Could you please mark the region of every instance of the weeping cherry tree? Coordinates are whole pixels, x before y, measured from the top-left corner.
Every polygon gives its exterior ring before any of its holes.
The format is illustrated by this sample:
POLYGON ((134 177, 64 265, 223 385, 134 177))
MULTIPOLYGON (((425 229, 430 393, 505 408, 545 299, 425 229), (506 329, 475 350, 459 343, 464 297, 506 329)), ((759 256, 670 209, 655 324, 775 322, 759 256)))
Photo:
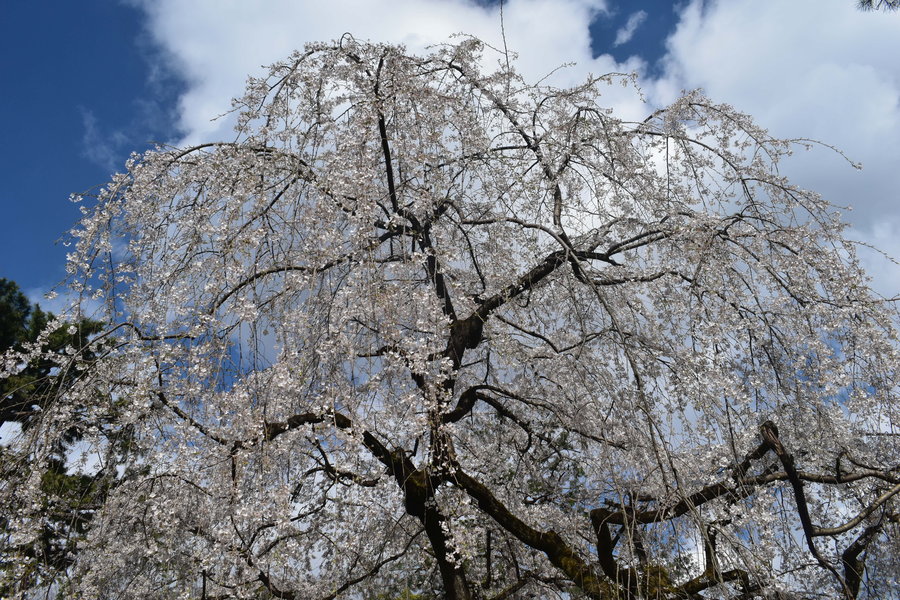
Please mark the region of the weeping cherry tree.
MULTIPOLYGON (((596 77, 568 90, 529 84, 474 40, 436 48, 427 57, 347 38, 308 46, 250 83, 235 105, 236 136, 187 148, 160 147, 135 157, 107 184, 74 230, 69 285, 73 296, 92 300, 106 328, 85 347, 51 354, 66 385, 4 452, 0 497, 2 582, 10 597, 122 598, 387 599, 888 598, 900 572, 900 474, 897 313, 893 304, 871 292, 834 205, 780 176, 778 164, 798 143, 774 139, 745 115, 693 92, 635 122, 620 119, 604 106, 604 94, 618 76, 596 77), (68 458, 107 483, 84 531, 61 532, 57 545, 73 554, 62 568, 43 561, 36 540, 55 498, 42 483, 59 443, 74 427, 82 436, 68 458)), ((7 376, 43 352, 40 340, 5 361, 7 376)))

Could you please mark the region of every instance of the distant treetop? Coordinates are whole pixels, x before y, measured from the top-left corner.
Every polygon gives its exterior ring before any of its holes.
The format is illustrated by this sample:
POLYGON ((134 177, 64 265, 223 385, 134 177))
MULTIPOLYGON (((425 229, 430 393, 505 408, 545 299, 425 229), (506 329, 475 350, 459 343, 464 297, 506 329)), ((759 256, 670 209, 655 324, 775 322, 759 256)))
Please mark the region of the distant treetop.
POLYGON ((900 7, 900 0, 859 0, 858 5, 861 10, 868 11, 874 10, 895 11, 900 7))

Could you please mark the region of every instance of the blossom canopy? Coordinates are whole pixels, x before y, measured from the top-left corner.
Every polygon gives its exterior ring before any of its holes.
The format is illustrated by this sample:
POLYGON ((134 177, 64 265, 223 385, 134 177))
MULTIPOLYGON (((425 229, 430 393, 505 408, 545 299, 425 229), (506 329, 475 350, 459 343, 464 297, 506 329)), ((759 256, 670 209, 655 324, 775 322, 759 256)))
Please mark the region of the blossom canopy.
POLYGON ((747 116, 694 92, 636 122, 619 119, 603 104, 606 91, 630 78, 604 75, 567 90, 526 83, 501 56, 471 38, 413 57, 401 47, 362 43, 347 36, 338 42, 309 45, 248 84, 246 95, 235 101, 235 139, 185 148, 157 148, 129 161, 126 172, 114 177, 74 231, 70 286, 79 297, 99 299, 107 329, 83 349, 51 354, 67 384, 15 444, 2 451, 21 468, 4 476, 0 498, 7 533, 0 550, 9 595, 50 587, 89 598, 511 598, 526 593, 549 598, 769 598, 781 594, 889 597, 898 572, 898 362, 895 308, 870 290, 834 206, 780 176, 777 163, 801 142, 773 139, 747 116), (55 492, 46 485, 47 464, 74 427, 99 460, 94 498, 88 525, 77 535, 57 531, 72 560, 53 566, 37 550, 55 492))

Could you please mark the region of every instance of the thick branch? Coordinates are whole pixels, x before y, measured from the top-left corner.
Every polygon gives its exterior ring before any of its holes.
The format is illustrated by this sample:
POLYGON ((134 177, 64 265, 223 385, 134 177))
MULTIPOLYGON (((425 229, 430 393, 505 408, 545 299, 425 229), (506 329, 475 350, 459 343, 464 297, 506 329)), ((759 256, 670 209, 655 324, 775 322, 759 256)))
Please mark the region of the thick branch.
POLYGON ((515 282, 506 286, 503 290, 484 300, 473 315, 478 315, 482 321, 486 321, 492 312, 510 300, 517 297, 524 292, 531 289, 538 283, 552 273, 560 266, 565 263, 567 253, 563 250, 558 250, 549 254, 539 263, 526 272, 519 276, 515 282))
POLYGON ((855 599, 858 595, 864 571, 864 561, 858 557, 867 547, 881 529, 883 523, 879 522, 866 528, 858 538, 843 552, 841 557, 844 568, 844 576, 845 584, 851 599, 855 599))
MULTIPOLYGON (((352 262, 360 252, 352 252, 316 266, 290 265, 277 266, 255 272, 246 277, 211 304, 207 312, 211 315, 222 306, 233 295, 254 282, 270 275, 292 272, 311 273, 321 273, 343 263, 352 262)), ((362 251, 372 250, 385 241, 397 235, 401 230, 392 229, 371 240, 362 251)))
POLYGON ((814 527, 811 521, 803 487, 803 482, 800 478, 795 467, 793 456, 786 451, 778 436, 777 427, 770 421, 765 421, 760 428, 760 433, 766 445, 775 452, 784 467, 795 496, 795 501, 808 548, 819 564, 824 568, 832 572, 844 590, 848 598, 854 598, 845 581, 838 573, 836 569, 820 554, 813 541, 814 527))
POLYGON ((453 482, 464 490, 477 502, 479 507, 499 525, 525 544, 544 553, 553 565, 558 568, 591 598, 600 599, 609 598, 610 594, 592 568, 580 558, 572 548, 554 531, 541 531, 533 528, 513 514, 505 505, 500 502, 486 486, 457 467, 453 475, 453 482))
MULTIPOLYGON (((405 452, 400 449, 390 450, 369 431, 362 431, 362 442, 372 455, 383 464, 394 478, 404 495, 404 506, 407 514, 417 518, 423 525, 435 554, 448 600, 468 600, 472 597, 462 566, 451 561, 446 531, 446 520, 433 500, 436 487, 442 482, 442 478, 432 476, 415 466, 405 452)), ((264 436, 266 440, 271 440, 284 433, 308 424, 332 421, 337 428, 352 430, 354 425, 349 417, 337 412, 323 413, 304 413, 292 416, 286 422, 265 423, 264 436)))

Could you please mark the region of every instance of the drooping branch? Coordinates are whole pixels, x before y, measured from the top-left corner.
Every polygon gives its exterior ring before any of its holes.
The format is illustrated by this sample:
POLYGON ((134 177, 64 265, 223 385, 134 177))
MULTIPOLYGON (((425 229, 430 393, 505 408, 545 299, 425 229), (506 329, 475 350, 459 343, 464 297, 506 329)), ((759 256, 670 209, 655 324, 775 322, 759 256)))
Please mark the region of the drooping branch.
POLYGON ((375 575, 387 564, 401 558, 407 554, 414 541, 419 537, 424 530, 420 530, 411 536, 404 547, 396 553, 383 558, 379 560, 365 573, 357 577, 349 579, 335 588, 334 592, 322 598, 322 600, 334 600, 344 592, 368 578, 375 575))
MULTIPOLYGON (((208 314, 213 314, 227 302, 232 296, 251 284, 268 276, 293 272, 308 273, 322 273, 339 265, 353 262, 362 252, 352 252, 316 266, 300 265, 288 265, 276 266, 254 272, 247 276, 216 299, 208 308, 208 314)), ((370 241, 362 250, 363 252, 372 250, 384 242, 398 235, 399 231, 395 229, 391 229, 370 241)))

